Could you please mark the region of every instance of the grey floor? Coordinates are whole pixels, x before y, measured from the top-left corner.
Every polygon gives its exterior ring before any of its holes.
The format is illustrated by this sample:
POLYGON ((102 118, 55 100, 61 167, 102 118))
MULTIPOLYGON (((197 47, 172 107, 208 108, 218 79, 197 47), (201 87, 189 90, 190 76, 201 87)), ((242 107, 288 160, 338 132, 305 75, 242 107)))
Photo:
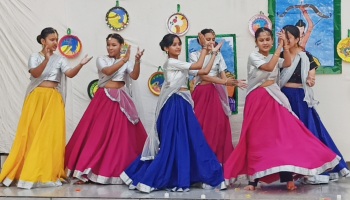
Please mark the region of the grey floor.
MULTIPOLYGON (((202 196, 206 199, 227 199, 248 200, 350 200, 350 178, 342 178, 339 181, 321 185, 304 185, 296 182, 298 189, 294 191, 287 191, 284 184, 277 183, 268 185, 264 184, 260 184, 256 191, 246 191, 242 188, 246 186, 246 182, 237 183, 224 190, 209 190, 193 188, 188 192, 155 191, 149 194, 142 193, 133 190, 129 190, 127 186, 123 185, 109 185, 87 184, 83 185, 65 184, 61 187, 45 188, 37 188, 29 190, 24 189, 20 189, 14 186, 10 187, 0 187, 0 200, 28 199, 32 200, 36 199, 41 200, 65 200, 72 199, 76 200, 89 199, 117 199, 121 200, 164 199, 201 199, 202 196), (165 198, 165 193, 168 193, 169 198, 165 198)), ((242 115, 236 115, 231 117, 231 121, 233 137, 233 143, 237 145, 241 128, 242 119, 242 115)))
POLYGON ((79 185, 65 184, 61 187, 45 188, 38 188, 29 190, 25 189, 19 189, 16 187, 0 187, 0 200, 7 199, 7 200, 18 199, 34 199, 47 200, 52 199, 56 200, 79 199, 127 199, 131 200, 154 199, 165 199, 165 193, 169 193, 169 199, 201 199, 201 197, 205 197, 205 199, 226 199, 249 200, 333 200, 338 200, 337 198, 340 194, 341 200, 350 200, 350 178, 344 178, 336 182, 332 182, 328 184, 320 185, 304 185, 297 183, 298 189, 294 191, 287 191, 284 184, 278 184, 260 185, 256 191, 245 191, 243 188, 246 184, 236 184, 225 190, 209 190, 194 188, 187 192, 155 191, 149 194, 141 193, 133 190, 129 190, 127 186, 123 185, 101 185, 93 184, 79 185))

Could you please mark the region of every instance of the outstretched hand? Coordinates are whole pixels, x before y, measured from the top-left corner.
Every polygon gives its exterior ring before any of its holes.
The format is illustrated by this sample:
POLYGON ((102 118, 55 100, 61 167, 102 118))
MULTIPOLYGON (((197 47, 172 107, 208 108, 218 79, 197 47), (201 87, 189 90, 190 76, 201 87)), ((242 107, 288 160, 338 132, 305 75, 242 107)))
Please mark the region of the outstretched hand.
POLYGON ((313 87, 315 84, 315 77, 308 76, 306 82, 309 87, 313 87))
POLYGON ((212 43, 212 52, 216 52, 220 51, 220 49, 224 43, 224 41, 221 41, 219 44, 214 47, 212 43))
POLYGON ((124 62, 127 62, 129 60, 130 56, 130 51, 131 45, 128 45, 127 51, 126 52, 123 58, 124 62))
POLYGON ((236 86, 243 90, 244 89, 246 89, 248 85, 246 82, 246 80, 237 80, 236 86))
POLYGON ((286 35, 287 34, 283 28, 278 34, 278 45, 281 45, 285 48, 289 48, 289 42, 286 35))
POLYGON ((241 88, 239 89, 243 89, 247 88, 247 84, 246 84, 245 80, 239 80, 232 78, 228 78, 226 81, 226 85, 229 86, 235 86, 241 88))
POLYGON ((80 64, 83 65, 87 64, 93 57, 94 56, 88 57, 88 54, 86 54, 84 58, 80 61, 80 64))
POLYGON ((210 44, 210 41, 207 41, 202 33, 198 33, 198 39, 200 44, 203 48, 207 48, 210 44))
POLYGON ((46 46, 44 46, 43 51, 43 52, 45 59, 49 60, 50 56, 51 58, 52 52, 50 52, 50 49, 46 46))
POLYGON ((138 46, 137 50, 137 54, 136 52, 135 59, 136 61, 140 61, 141 57, 142 57, 145 50, 144 48, 141 52, 138 46))

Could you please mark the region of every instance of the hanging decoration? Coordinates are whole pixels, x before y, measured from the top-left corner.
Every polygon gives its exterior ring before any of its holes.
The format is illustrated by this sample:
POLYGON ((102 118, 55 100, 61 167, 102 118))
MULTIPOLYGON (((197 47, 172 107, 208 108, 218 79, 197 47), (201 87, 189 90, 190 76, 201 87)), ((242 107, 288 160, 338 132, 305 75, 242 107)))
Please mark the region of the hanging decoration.
POLYGON ((119 6, 119 1, 117 0, 116 2, 116 6, 110 9, 107 13, 105 18, 107 26, 111 29, 113 30, 120 31, 124 29, 129 23, 129 15, 127 11, 122 7, 119 6))
POLYGON ((164 75, 161 66, 159 66, 157 72, 153 73, 150 77, 148 81, 148 86, 150 90, 154 95, 159 96, 161 91, 161 88, 164 82, 164 75))
POLYGON ((254 36, 257 29, 261 27, 270 28, 268 29, 272 30, 272 23, 270 19, 266 16, 265 16, 263 12, 260 12, 260 14, 255 15, 250 19, 248 25, 249 23, 249 29, 250 33, 254 36))
POLYGON ((179 36, 181 36, 185 34, 188 31, 189 27, 189 23, 188 19, 184 14, 180 13, 180 4, 177 4, 177 13, 172 14, 166 21, 166 26, 169 33, 175 34, 179 36))
POLYGON ((92 99, 94 96, 99 87, 98 86, 98 79, 94 79, 96 80, 91 81, 88 86, 87 88, 87 92, 90 99, 92 99))
POLYGON ((350 62, 350 28, 348 31, 348 37, 339 41, 339 43, 337 45, 337 51, 338 55, 342 60, 346 62, 350 62))
POLYGON ((71 35, 71 30, 69 27, 67 30, 67 35, 64 36, 60 39, 59 44, 59 50, 61 54, 68 58, 73 58, 77 57, 80 53, 82 49, 82 44, 80 40, 77 36, 71 35))

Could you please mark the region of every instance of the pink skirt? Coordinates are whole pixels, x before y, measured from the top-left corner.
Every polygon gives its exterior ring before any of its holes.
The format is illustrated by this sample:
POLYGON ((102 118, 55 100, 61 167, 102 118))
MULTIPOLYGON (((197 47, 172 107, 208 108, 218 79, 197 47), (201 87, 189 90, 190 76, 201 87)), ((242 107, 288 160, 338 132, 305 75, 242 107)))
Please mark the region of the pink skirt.
POLYGON ((145 129, 140 121, 134 125, 128 119, 121 109, 118 102, 113 101, 107 97, 103 88, 99 88, 73 134, 66 148, 65 162, 68 176, 72 176, 84 181, 90 180, 102 184, 123 184, 119 177, 122 172, 141 154, 145 140, 147 136, 145 129))
POLYGON ((220 163, 224 163, 227 159, 233 150, 232 137, 230 123, 229 118, 224 112, 218 92, 213 84, 209 84, 205 85, 197 85, 192 95, 194 103, 194 108, 195 114, 201 126, 207 142, 216 155, 220 163))
POLYGON ((252 181, 257 178, 266 183, 270 183, 279 180, 279 172, 283 171, 292 172, 296 175, 316 175, 334 167, 339 163, 340 158, 321 142, 304 126, 302 122, 281 105, 267 92, 265 88, 257 88, 247 96, 244 111, 244 118, 240 140, 235 149, 230 156, 224 166, 224 176, 226 180, 234 181, 240 178, 247 178, 252 181))

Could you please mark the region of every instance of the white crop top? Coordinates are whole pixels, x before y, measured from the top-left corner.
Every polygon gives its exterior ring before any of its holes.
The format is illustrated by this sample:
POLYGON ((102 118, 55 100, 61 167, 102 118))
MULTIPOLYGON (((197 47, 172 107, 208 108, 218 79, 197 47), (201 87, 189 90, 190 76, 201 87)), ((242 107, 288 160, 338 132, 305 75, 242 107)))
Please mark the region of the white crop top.
POLYGON ((164 74, 165 82, 167 85, 168 83, 170 87, 174 85, 172 84, 181 84, 181 88, 188 88, 188 87, 187 83, 189 75, 189 70, 192 64, 193 63, 184 62, 176 59, 170 58, 166 61, 166 62, 163 67, 164 69, 164 74), (184 82, 178 83, 178 79, 179 81, 184 75, 186 78, 186 80, 184 82))
POLYGON ((279 59, 277 64, 273 71, 270 72, 261 70, 259 69, 263 64, 268 63, 271 59, 273 55, 271 54, 267 56, 265 56, 261 54, 258 52, 254 52, 250 54, 248 61, 248 76, 250 79, 254 79, 256 77, 261 75, 262 74, 266 74, 267 76, 266 80, 276 80, 279 74, 279 69, 277 68, 281 68, 283 63, 284 59, 280 58, 279 59))
MULTIPOLYGON (((98 72, 99 80, 105 79, 107 76, 106 74, 102 73, 102 69, 108 67, 109 67, 118 62, 123 58, 118 59, 112 58, 108 56, 104 55, 105 56, 99 56, 96 61, 97 69, 98 67, 98 72)), ((135 64, 129 61, 128 61, 117 71, 113 74, 111 80, 114 81, 124 81, 126 80, 126 76, 133 71, 133 65, 135 64)))
MULTIPOLYGON (((228 68, 227 67, 223 57, 221 53, 219 52, 217 56, 216 56, 212 67, 208 75, 214 77, 218 77, 222 71, 223 71, 228 68)), ((192 52, 190 55, 190 62, 193 63, 197 62, 199 59, 200 55, 200 51, 195 51, 197 52, 192 52)), ((211 57, 211 55, 206 55, 203 66, 205 68, 207 65, 211 57)), ((192 69, 193 73, 198 72, 198 70, 193 70, 192 69)))
MULTIPOLYGON (((49 73, 48 77, 43 80, 46 80, 55 82, 59 82, 61 81, 62 73, 64 73, 68 70, 71 69, 66 58, 62 56, 55 54, 55 55, 60 57, 57 63, 51 63, 55 65, 51 71, 49 73)), ((33 69, 37 67, 44 61, 45 57, 41 54, 38 52, 31 54, 31 55, 28 62, 28 66, 29 70, 33 69)), ((30 78, 31 80, 34 79, 35 79, 32 75, 30 78)))

